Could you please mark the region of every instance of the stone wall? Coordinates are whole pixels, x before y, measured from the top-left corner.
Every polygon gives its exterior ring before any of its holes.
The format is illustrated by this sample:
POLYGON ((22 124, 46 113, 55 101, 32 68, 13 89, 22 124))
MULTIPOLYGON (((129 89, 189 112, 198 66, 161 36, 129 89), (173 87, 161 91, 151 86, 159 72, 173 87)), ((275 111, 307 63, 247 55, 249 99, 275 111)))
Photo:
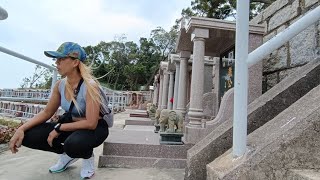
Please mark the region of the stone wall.
MULTIPOLYGON (((320 32, 320 27, 319 22, 308 28, 292 39, 280 48, 273 52, 263 60, 263 92, 267 91, 298 68, 320 55, 320 37, 319 39, 320 32)), ((277 0, 266 9, 253 19, 250 23, 257 24, 265 24, 266 28, 266 33, 263 39, 264 43, 281 32, 305 14, 319 5, 319 0, 277 0)))
POLYGON ((207 93, 212 92, 213 86, 212 77, 213 65, 211 64, 205 64, 204 69, 204 94, 207 93))

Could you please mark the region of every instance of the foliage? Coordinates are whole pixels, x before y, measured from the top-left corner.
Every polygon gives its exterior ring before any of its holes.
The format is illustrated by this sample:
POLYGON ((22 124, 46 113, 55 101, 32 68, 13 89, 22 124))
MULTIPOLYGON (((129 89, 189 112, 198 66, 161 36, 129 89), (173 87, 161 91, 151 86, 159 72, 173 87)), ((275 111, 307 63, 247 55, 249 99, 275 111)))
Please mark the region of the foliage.
POLYGON ((17 128, 19 128, 22 124, 22 122, 18 123, 19 122, 12 121, 1 119, 0 120, 0 144, 6 143, 10 141, 10 140, 17 128))
POLYGON ((46 89, 50 89, 51 84, 52 80, 52 74, 49 69, 46 68, 39 65, 36 65, 34 72, 32 76, 23 78, 22 82, 20 85, 21 88, 29 88, 46 89))
MULTIPOLYGON (((236 0, 195 0, 191 1, 191 7, 186 8, 182 10, 181 14, 183 17, 187 17, 196 16, 212 18, 221 19, 225 19, 231 17, 235 19, 236 11, 236 0)), ((250 19, 251 19, 268 6, 276 0, 253 0, 251 1, 250 2, 250 19)))
MULTIPOLYGON (((166 60, 169 54, 173 52, 178 34, 178 26, 177 22, 168 32, 160 26, 151 31, 149 38, 141 37, 138 43, 131 41, 127 41, 126 36, 122 35, 115 37, 113 41, 107 42, 102 41, 95 46, 91 46, 84 47, 87 54, 87 59, 90 60, 86 62, 91 68, 95 77, 100 81, 100 83, 109 88, 117 90, 139 90, 139 86, 147 86, 151 85, 155 74, 158 73, 160 62, 166 60)), ((37 65, 32 76, 24 78, 20 88, 50 88, 52 80, 50 71, 37 65)))
POLYGON ((140 86, 147 86, 152 84, 151 82, 155 74, 159 68, 160 61, 165 60, 174 49, 177 36, 177 29, 173 27, 169 32, 160 27, 158 27, 151 31, 150 38, 141 37, 138 44, 132 41, 126 41, 126 37, 123 35, 110 42, 101 41, 98 45, 85 47, 89 60, 88 65, 90 65, 93 70, 94 75, 98 78, 100 82, 110 88, 120 90, 138 90, 140 86))

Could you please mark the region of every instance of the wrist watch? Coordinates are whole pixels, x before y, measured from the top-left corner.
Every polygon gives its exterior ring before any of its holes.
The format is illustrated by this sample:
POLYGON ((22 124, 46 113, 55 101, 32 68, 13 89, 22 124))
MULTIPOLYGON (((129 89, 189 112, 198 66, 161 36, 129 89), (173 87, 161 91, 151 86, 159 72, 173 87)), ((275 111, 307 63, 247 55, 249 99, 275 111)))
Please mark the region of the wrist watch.
POLYGON ((58 133, 59 133, 63 132, 60 130, 61 124, 62 123, 59 123, 54 126, 54 130, 58 133))

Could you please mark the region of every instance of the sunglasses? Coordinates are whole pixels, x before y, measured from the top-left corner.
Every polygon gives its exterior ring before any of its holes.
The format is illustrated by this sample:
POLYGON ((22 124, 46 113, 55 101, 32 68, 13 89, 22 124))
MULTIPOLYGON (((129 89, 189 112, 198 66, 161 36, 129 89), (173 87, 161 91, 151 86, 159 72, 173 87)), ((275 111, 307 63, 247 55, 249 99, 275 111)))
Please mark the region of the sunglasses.
POLYGON ((64 60, 68 58, 73 59, 71 60, 75 60, 79 58, 76 58, 68 56, 69 57, 57 58, 53 58, 54 61, 60 60, 64 60))

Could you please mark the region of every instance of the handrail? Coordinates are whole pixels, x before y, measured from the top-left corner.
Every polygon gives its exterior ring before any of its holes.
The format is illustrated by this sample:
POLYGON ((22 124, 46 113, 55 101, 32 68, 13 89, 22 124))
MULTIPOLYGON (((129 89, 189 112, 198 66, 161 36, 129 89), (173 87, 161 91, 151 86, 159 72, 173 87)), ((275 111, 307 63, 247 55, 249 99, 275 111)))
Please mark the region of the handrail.
POLYGON ((250 0, 237 0, 237 10, 236 33, 236 42, 235 53, 236 51, 235 59, 235 73, 234 96, 233 133, 233 156, 237 157, 243 155, 246 151, 247 129, 247 113, 248 91, 248 68, 246 60, 247 60, 248 56, 249 20, 249 8, 250 0))
POLYGON ((243 31, 244 27, 242 26, 248 26, 249 20, 248 16, 249 10, 249 4, 248 0, 245 0, 245 2, 238 0, 237 3, 237 19, 236 42, 236 54, 235 74, 234 101, 234 110, 233 133, 233 156, 236 157, 242 156, 246 153, 247 131, 247 112, 248 106, 247 102, 248 94, 248 76, 248 67, 249 67, 262 60, 266 56, 274 51, 280 47, 295 36, 320 19, 320 6, 309 12, 301 18, 277 35, 259 47, 249 54, 247 49, 242 46, 249 44, 247 43, 249 31, 243 31), (236 73, 237 71, 245 74, 236 73), (244 69, 246 66, 246 70, 244 69))
POLYGON ((21 59, 28 61, 32 63, 40 65, 47 68, 51 70, 56 70, 56 68, 52 66, 42 62, 38 61, 34 59, 18 53, 8 49, 0 46, 0 51, 7 54, 18 58, 21 59))
POLYGON ((260 61, 266 56, 271 53, 275 50, 279 48, 295 36, 304 30, 308 27, 317 22, 320 18, 320 6, 309 12, 291 25, 287 28, 262 45, 258 48, 251 52, 248 56, 248 63, 249 67, 260 61))
POLYGON ((16 57, 20 59, 25 60, 32 63, 37 64, 46 68, 48 68, 48 69, 53 71, 53 74, 51 86, 51 90, 52 90, 57 80, 57 72, 56 68, 47 64, 36 60, 26 56, 13 51, 6 48, 0 46, 0 51, 9 55, 16 57))

